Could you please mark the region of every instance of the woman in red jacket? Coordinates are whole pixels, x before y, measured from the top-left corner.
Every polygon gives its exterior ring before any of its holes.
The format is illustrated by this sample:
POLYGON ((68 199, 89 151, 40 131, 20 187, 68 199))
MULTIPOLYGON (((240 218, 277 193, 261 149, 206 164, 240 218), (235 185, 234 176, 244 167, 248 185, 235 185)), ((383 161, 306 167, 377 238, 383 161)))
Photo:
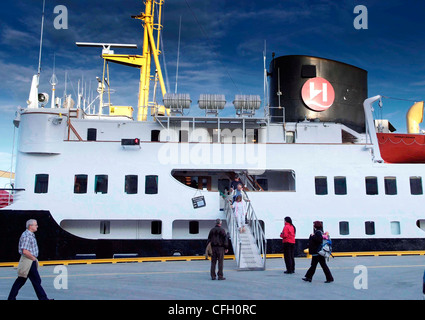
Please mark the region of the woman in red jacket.
POLYGON ((294 257, 295 247, 295 238, 296 228, 292 223, 292 219, 289 217, 285 217, 285 224, 280 236, 283 240, 283 251, 286 268, 285 274, 291 274, 295 272, 295 261, 294 257))

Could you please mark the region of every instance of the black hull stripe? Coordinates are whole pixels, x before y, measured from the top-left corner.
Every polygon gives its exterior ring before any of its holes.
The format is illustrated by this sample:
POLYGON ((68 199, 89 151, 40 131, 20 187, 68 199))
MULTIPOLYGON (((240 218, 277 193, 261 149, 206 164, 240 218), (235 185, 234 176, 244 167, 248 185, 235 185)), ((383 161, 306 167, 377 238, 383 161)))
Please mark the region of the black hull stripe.
MULTIPOLYGON (((140 240, 96 240, 84 239, 71 234, 61 228, 56 222, 48 211, 36 211, 0 210, 0 223, 3 229, 0 235, 0 262, 19 261, 19 256, 17 249, 19 238, 24 230, 26 221, 31 218, 37 219, 40 228, 36 235, 40 250, 39 261, 76 259, 79 255, 89 255, 97 259, 108 259, 117 254, 134 254, 138 257, 164 257, 177 255, 186 256, 201 256, 205 253, 206 239, 140 240)), ((346 239, 333 239, 333 251, 338 252, 393 251, 408 251, 425 250, 425 238, 388 238, 358 239, 348 238, 346 239)), ((267 254, 282 254, 282 244, 281 239, 267 239, 267 254)), ((307 247, 308 239, 296 239, 295 256, 305 256, 304 251, 307 247)), ((234 253, 230 249, 229 256, 234 253)))

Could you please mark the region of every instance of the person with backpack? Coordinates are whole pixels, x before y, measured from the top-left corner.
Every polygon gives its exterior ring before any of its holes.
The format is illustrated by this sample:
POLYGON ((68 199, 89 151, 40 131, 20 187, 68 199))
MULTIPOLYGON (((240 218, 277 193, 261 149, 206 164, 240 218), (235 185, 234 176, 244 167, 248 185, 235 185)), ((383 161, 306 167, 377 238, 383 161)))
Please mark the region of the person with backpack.
POLYGON ((295 247, 295 238, 296 228, 292 223, 292 219, 289 217, 285 217, 285 224, 280 236, 282 238, 284 259, 286 267, 286 271, 283 272, 286 274, 291 274, 295 272, 295 261, 294 257, 295 247))
POLYGON ((317 264, 320 264, 325 274, 326 278, 325 283, 330 283, 334 281, 334 279, 326 263, 326 258, 318 253, 321 249, 323 242, 323 223, 320 221, 315 221, 313 224, 314 232, 310 235, 309 242, 308 246, 309 252, 312 256, 311 267, 310 267, 302 280, 307 282, 311 282, 314 274, 316 270, 317 264))

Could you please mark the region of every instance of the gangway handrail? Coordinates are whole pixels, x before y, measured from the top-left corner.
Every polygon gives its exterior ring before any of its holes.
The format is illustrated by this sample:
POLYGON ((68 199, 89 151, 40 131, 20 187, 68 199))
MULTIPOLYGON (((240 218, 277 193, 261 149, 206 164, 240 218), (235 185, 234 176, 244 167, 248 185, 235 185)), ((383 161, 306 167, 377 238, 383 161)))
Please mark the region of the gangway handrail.
POLYGON ((225 201, 224 210, 226 217, 228 230, 232 244, 233 249, 238 268, 240 267, 241 241, 239 235, 236 218, 234 214, 233 215, 233 210, 227 197, 224 197, 225 201))
POLYGON ((265 269, 266 265, 266 258, 267 240, 263 229, 258 219, 252 205, 249 200, 247 210, 247 216, 246 218, 250 227, 253 237, 254 237, 258 252, 261 258, 263 268, 265 269))
MULTIPOLYGON (((263 270, 266 266, 266 258, 267 240, 263 228, 260 223, 256 215, 250 200, 247 204, 247 209, 246 220, 247 220, 258 251, 259 257, 260 255, 263 270)), ((235 256, 236 261, 239 269, 240 266, 241 244, 236 218, 234 214, 233 215, 233 210, 230 204, 229 197, 225 197, 224 212, 226 216, 228 228, 230 235, 235 256)))

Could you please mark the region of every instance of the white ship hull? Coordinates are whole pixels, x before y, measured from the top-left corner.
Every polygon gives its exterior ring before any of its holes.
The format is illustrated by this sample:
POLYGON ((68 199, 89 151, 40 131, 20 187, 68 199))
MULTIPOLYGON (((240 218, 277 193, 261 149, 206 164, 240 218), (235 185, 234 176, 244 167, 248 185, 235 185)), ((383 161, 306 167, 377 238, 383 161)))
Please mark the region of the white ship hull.
MULTIPOLYGON (((297 239, 307 239, 312 229, 312 221, 323 220, 324 227, 335 241, 355 239, 369 240, 376 239, 425 239, 423 195, 412 195, 410 178, 425 176, 425 166, 416 164, 393 164, 375 163, 372 159, 369 143, 292 143, 276 142, 254 143, 213 143, 213 137, 206 136, 209 141, 180 143, 176 141, 149 142, 151 130, 162 130, 172 139, 171 128, 167 131, 156 122, 141 122, 72 119, 73 128, 84 139, 88 128, 97 128, 97 141, 78 141, 74 134, 69 134, 67 128, 67 109, 49 110, 34 112, 22 112, 16 174, 16 186, 25 190, 17 201, 6 209, 24 212, 39 210, 48 212, 62 229, 80 238, 94 240, 191 240, 204 241, 216 218, 224 219, 222 198, 219 191, 220 180, 230 179, 228 172, 245 172, 257 178, 267 180, 267 191, 251 191, 247 192, 259 220, 263 223, 266 237, 275 249, 286 216, 290 216, 297 228, 297 239), (204 189, 199 191, 175 179, 176 172, 193 177, 204 177, 208 182, 204 189), (137 175, 137 193, 129 194, 125 191, 125 175, 137 175), (145 194, 145 176, 157 176, 157 194, 145 194), (95 175, 107 175, 107 193, 95 192, 95 175), (47 192, 35 193, 37 174, 48 175, 47 192), (75 193, 75 180, 77 175, 88 175, 85 193, 75 193), (378 194, 366 194, 366 177, 376 177, 378 194), (191 199, 200 192, 205 198, 206 206, 195 210, 191 199), (345 179, 346 194, 340 194, 335 188, 335 176, 345 179), (140 146, 121 146, 121 138, 141 138, 140 146), (316 178, 326 181, 327 194, 317 194, 316 178), (388 194, 386 184, 388 179, 396 179, 396 194, 388 194), (59 124, 52 124, 53 119, 61 117, 63 121, 59 124)), ((336 124, 308 123, 297 127, 307 135, 314 136, 343 128, 336 124)), ((269 125, 268 130, 282 130, 282 126, 269 125)), ((190 127, 190 140, 195 131, 190 127)), ((262 134, 267 135, 266 128, 262 134)))

